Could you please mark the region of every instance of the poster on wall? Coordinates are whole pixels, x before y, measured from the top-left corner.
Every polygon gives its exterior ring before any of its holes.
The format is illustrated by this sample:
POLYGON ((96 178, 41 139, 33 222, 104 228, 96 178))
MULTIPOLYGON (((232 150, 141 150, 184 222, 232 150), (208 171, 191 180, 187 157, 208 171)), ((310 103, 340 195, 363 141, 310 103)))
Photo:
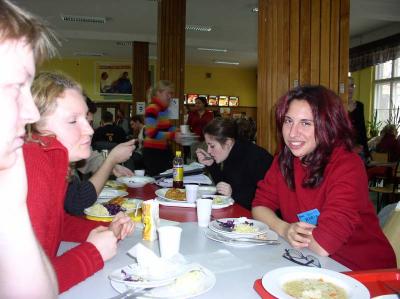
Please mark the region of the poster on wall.
POLYGON ((144 115, 145 113, 145 102, 136 102, 136 114, 139 115, 144 115))
POLYGON ((198 96, 198 94, 188 94, 187 97, 187 104, 195 104, 195 101, 198 96))
POLYGON ((219 96, 219 106, 225 107, 223 106, 228 106, 229 102, 228 101, 228 96, 219 96))
POLYGON ((128 63, 110 63, 102 62, 100 63, 96 63, 95 91, 103 95, 128 95, 132 94, 132 66, 128 63))
POLYGON ((208 99, 208 105, 211 106, 218 106, 218 97, 213 95, 210 95, 208 99))
POLYGON ((169 118, 172 119, 179 119, 179 98, 173 98, 170 100, 169 111, 169 118))
POLYGON ((235 107, 239 106, 239 98, 236 96, 230 96, 229 99, 229 106, 231 107, 235 107))

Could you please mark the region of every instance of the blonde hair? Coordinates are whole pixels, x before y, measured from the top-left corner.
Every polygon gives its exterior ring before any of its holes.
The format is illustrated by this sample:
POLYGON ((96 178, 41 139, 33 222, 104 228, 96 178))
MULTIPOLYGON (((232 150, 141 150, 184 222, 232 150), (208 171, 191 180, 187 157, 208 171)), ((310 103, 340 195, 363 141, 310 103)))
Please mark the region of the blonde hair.
POLYGON ((37 128, 41 123, 43 115, 53 112, 57 106, 57 98, 61 97, 66 89, 72 89, 76 90, 82 94, 82 89, 79 83, 73 79, 66 75, 58 72, 43 72, 38 74, 32 84, 31 90, 34 101, 39 111, 41 118, 37 123, 30 125, 31 132, 39 133, 37 128))
POLYGON ((36 62, 41 62, 46 58, 55 56, 56 50, 53 45, 52 40, 59 43, 53 32, 46 26, 44 22, 37 17, 13 4, 7 0, 0 0, 0 42, 3 42, 7 40, 17 40, 24 39, 26 43, 32 47, 33 52, 36 62))
POLYGON ((147 93, 147 97, 149 102, 150 102, 152 98, 156 96, 157 92, 161 92, 167 89, 174 91, 174 85, 171 81, 167 80, 160 80, 152 87, 150 87, 147 93))

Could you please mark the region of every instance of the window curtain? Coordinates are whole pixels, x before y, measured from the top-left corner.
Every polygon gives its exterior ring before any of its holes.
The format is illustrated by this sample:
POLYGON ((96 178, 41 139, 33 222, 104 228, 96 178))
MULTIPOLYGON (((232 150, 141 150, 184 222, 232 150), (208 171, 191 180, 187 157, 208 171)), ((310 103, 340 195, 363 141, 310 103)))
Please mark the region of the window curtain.
POLYGON ((354 47, 350 49, 349 57, 350 61, 350 72, 357 71, 361 69, 383 63, 387 61, 396 59, 400 57, 400 33, 392 36, 376 41, 366 44, 360 46, 354 47))

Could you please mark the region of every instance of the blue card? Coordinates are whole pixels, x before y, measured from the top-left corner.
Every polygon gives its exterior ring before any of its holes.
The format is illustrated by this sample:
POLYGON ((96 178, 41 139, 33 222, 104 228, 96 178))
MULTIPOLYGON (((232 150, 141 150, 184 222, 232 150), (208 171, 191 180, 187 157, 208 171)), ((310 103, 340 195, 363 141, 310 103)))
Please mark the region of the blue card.
POLYGON ((311 210, 297 214, 299 221, 308 223, 313 225, 317 225, 318 221, 318 216, 319 218, 320 213, 318 209, 315 209, 311 210))

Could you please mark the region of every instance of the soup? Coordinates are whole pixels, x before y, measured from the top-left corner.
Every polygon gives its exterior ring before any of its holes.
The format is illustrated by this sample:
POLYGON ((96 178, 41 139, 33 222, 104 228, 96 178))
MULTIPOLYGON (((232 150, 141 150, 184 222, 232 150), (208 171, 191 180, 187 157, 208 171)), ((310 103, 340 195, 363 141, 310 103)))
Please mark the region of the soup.
POLYGON ((299 299, 349 299, 344 289, 330 282, 325 281, 322 279, 302 279, 298 280, 290 281, 284 284, 283 287, 284 292, 293 297, 299 299))

